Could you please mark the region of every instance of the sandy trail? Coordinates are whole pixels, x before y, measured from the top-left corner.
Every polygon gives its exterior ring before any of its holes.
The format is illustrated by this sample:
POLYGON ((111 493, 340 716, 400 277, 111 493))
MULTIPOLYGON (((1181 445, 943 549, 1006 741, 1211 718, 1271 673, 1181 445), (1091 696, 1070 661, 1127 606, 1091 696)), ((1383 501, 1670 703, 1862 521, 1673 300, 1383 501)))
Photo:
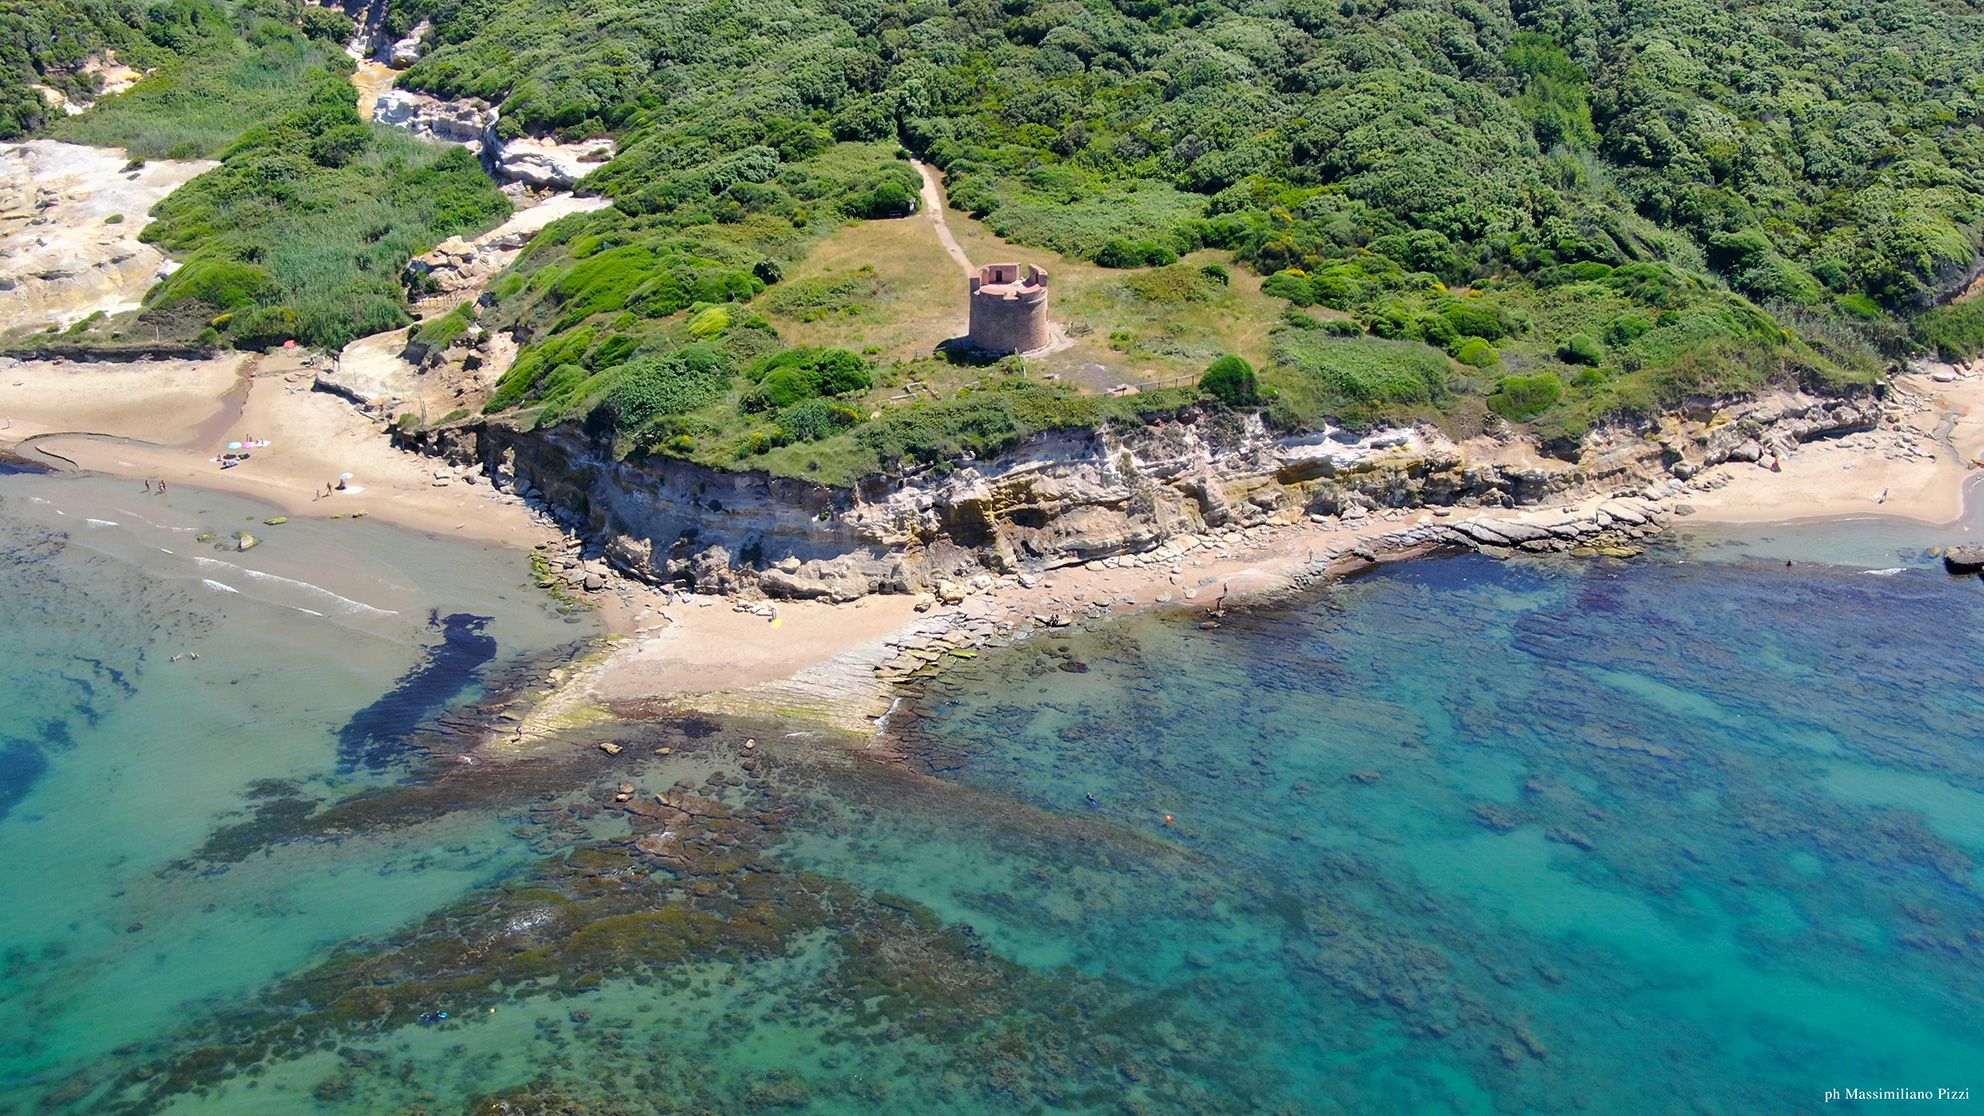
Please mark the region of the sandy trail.
POLYGON ((937 238, 946 251, 968 275, 976 269, 948 226, 945 216, 947 205, 941 182, 935 169, 919 160, 910 160, 923 181, 919 192, 921 208, 932 221, 937 238))

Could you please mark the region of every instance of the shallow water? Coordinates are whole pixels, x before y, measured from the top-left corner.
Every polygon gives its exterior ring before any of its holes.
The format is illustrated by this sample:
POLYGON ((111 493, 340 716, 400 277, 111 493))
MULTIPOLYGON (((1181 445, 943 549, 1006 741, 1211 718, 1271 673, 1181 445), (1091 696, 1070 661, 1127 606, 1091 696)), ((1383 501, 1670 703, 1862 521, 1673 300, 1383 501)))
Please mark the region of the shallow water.
MULTIPOLYGON (((576 741, 570 759, 466 776, 355 762, 349 740, 392 740, 397 697, 431 707, 453 652, 425 614, 485 616, 498 660, 570 635, 520 588, 520 565, 461 566, 453 550, 393 555, 400 594, 358 577, 328 588, 376 608, 283 641, 285 599, 247 607, 191 570, 146 593, 128 591, 115 559, 56 554, 64 590, 12 622, 44 671, 3 709, 46 766, 0 826, 0 883, 37 901, 0 916, 8 962, 0 1072, 57 1111, 301 1112, 468 1111, 472 1098, 501 1095, 517 1110, 719 1110, 1480 1112, 1812 1110, 1830 1088, 1976 1087, 1984 1052, 1974 1020, 1984 1001, 1984 738, 1973 679, 1984 643, 1984 589, 1945 578, 1922 551, 1939 533, 1871 522, 1698 539, 1631 563, 1430 559, 1233 615, 1211 632, 1191 618, 1142 617, 1044 637, 958 665, 902 716, 904 764, 797 725, 656 721, 600 727, 629 746, 614 760, 576 741), (227 856, 173 869, 228 825, 227 856), (203 649, 197 676, 159 658, 181 645, 203 649), (37 728, 59 703, 65 712, 72 745, 37 728), (300 786, 253 800, 262 778, 300 786), (122 648, 84 670, 81 648, 122 648)), ((233 575, 242 593, 299 591, 233 575)))
MULTIPOLYGON (((516 844, 491 820, 449 820, 438 835, 287 848, 220 873, 174 868, 219 830, 281 796, 339 796, 403 776, 380 765, 358 780, 340 770, 339 733, 441 640, 428 618, 476 610, 505 654, 522 657, 567 643, 580 631, 544 609, 517 554, 424 538, 356 521, 261 524, 269 508, 188 488, 153 497, 124 482, 17 475, 0 479, 0 630, 10 651, 0 683, 0 835, 0 937, 0 1078, 21 1089, 77 1070, 122 1044, 167 1033, 190 1010, 243 995, 343 937, 385 931, 517 866, 516 844), (227 541, 244 528, 266 541, 242 554, 227 541)), ((422 718, 478 692, 477 671, 431 679, 426 703, 400 703, 401 735, 422 718)))

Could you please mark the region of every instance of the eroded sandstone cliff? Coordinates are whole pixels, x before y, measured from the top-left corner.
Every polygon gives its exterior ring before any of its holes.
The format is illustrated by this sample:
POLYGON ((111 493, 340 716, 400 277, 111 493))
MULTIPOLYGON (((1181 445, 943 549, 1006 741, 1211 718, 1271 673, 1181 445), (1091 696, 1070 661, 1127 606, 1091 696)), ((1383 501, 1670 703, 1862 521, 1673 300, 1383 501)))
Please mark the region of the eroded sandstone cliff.
POLYGON ((628 575, 706 592, 760 591, 775 597, 851 600, 871 593, 920 591, 982 574, 1041 570, 1156 549, 1167 540, 1221 527, 1364 515, 1376 508, 1426 506, 1520 506, 1583 495, 1663 488, 1708 463, 1759 458, 1796 442, 1869 427, 1880 415, 1873 399, 1830 400, 1789 393, 1722 407, 1708 404, 1643 429, 1612 428, 1592 437, 1576 463, 1540 457, 1521 439, 1478 439, 1459 445, 1432 428, 1283 435, 1267 429, 1256 416, 1193 408, 1137 426, 1053 432, 990 458, 839 487, 747 470, 731 471, 660 457, 618 460, 571 425, 532 432, 494 421, 397 434, 407 446, 483 468, 497 486, 544 504, 628 575))

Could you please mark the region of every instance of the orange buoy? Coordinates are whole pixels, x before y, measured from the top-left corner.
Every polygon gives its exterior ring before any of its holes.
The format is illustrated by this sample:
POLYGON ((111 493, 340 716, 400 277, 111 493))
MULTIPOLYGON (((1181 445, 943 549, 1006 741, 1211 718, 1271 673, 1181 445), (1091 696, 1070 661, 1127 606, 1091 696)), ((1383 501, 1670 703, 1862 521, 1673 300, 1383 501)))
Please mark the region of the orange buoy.
POLYGON ((1173 816, 1168 814, 1164 815, 1164 824, 1168 826, 1172 824, 1173 820, 1173 816))

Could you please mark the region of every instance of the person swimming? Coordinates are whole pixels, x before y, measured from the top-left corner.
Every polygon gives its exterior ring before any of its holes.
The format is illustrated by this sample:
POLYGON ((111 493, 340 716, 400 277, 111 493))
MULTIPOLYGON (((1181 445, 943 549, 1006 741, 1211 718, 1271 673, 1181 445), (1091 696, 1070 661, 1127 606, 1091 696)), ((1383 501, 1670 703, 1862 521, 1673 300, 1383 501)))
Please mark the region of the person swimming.
POLYGON ((1087 804, 1093 808, 1099 808, 1101 804, 1098 798, 1091 793, 1085 793, 1084 798, 1087 804))

